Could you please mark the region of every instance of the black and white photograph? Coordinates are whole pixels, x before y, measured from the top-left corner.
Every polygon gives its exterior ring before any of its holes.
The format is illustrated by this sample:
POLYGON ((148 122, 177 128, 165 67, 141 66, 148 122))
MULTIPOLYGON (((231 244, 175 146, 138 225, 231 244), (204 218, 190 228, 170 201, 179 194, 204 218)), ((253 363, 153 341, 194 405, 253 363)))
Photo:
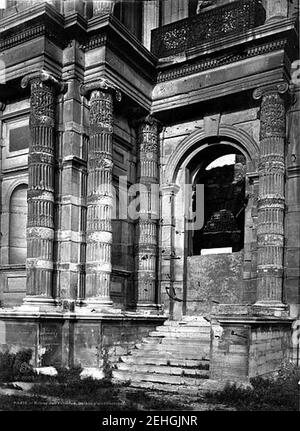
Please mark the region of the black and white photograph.
POLYGON ((86 424, 92 431, 138 429, 183 429, 209 431, 200 418, 225 412, 232 417, 242 412, 300 412, 300 95, 299 0, 0 0, 0 422, 7 412, 32 412, 31 424, 36 427, 35 412, 93 412, 94 426, 86 424))

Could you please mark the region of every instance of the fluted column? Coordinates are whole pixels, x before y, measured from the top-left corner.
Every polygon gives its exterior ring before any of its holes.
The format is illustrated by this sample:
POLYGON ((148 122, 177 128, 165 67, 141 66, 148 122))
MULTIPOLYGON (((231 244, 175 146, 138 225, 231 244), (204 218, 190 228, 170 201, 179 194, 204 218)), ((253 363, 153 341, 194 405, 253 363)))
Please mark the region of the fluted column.
POLYGON ((65 89, 64 85, 46 71, 38 71, 23 78, 21 85, 24 89, 29 83, 31 92, 30 103, 30 125, 31 139, 29 147, 28 164, 28 192, 27 196, 28 208, 27 233, 27 258, 26 262, 27 272, 27 292, 24 302, 33 305, 49 305, 54 303, 52 292, 54 226, 53 216, 54 198, 55 127, 55 107, 57 94, 65 89))
POLYGON ((138 182, 140 185, 140 208, 139 217, 137 221, 135 239, 136 239, 135 252, 136 269, 135 274, 135 286, 137 297, 137 308, 146 311, 157 310, 157 280, 158 248, 159 195, 159 146, 158 142, 159 122, 152 117, 148 116, 138 123, 137 133, 138 149, 138 182))
POLYGON ((286 119, 285 96, 289 85, 284 82, 256 89, 253 98, 261 100, 260 125, 260 150, 259 173, 258 220, 257 232, 258 240, 258 268, 257 305, 273 307, 283 307, 282 298, 283 276, 284 230, 285 196, 285 149, 286 119))
POLYGON ((112 235, 112 214, 113 202, 112 179, 113 160, 112 149, 113 119, 113 98, 115 94, 120 101, 120 92, 106 81, 102 80, 82 87, 82 93, 90 99, 90 134, 88 154, 88 176, 87 199, 87 238, 86 261, 86 293, 85 304, 100 309, 105 306, 111 306, 112 302, 110 298, 110 281, 112 268, 111 261, 112 235))

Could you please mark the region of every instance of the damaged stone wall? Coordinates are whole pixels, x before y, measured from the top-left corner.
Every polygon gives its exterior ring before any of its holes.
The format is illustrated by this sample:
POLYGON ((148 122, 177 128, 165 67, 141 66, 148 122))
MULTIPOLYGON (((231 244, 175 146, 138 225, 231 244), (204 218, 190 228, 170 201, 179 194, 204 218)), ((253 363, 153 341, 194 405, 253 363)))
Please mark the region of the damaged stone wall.
POLYGON ((212 306, 217 302, 224 303, 240 303, 242 300, 242 293, 243 267, 244 253, 241 251, 236 253, 228 254, 188 257, 187 262, 187 303, 186 307, 188 316, 198 314, 203 315, 210 314, 212 306))

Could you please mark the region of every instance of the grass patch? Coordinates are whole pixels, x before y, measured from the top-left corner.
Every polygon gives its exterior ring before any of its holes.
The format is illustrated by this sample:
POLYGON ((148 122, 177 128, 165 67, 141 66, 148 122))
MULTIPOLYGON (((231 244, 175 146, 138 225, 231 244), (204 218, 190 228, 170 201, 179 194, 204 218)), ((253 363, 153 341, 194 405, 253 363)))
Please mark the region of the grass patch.
POLYGON ((16 353, 9 353, 8 351, 4 352, 0 352, 0 382, 10 382, 16 380, 25 380, 34 376, 34 371, 32 366, 30 363, 32 356, 32 352, 29 348, 28 350, 23 350, 16 353))
MULTIPOLYGON (((9 411, 109 411, 164 410, 180 410, 185 407, 179 402, 173 402, 164 396, 158 396, 155 394, 130 388, 128 382, 118 384, 112 383, 108 372, 103 380, 93 380, 92 378, 80 379, 81 367, 75 367, 71 369, 62 368, 57 370, 58 372, 57 376, 50 376, 38 375, 31 369, 31 373, 25 376, 18 372, 14 372, 14 364, 16 364, 16 355, 5 354, 2 358, 2 369, 7 366, 7 373, 2 372, 2 382, 5 389, 14 389, 16 388, 9 383, 15 380, 36 383, 29 391, 16 393, 15 389, 12 395, 10 394, 0 394, 0 410, 9 411)), ((29 353, 26 357, 29 361, 31 357, 29 353)))
POLYGON ((223 390, 216 393, 206 394, 206 400, 212 403, 220 403, 233 406, 238 410, 243 411, 299 411, 299 387, 298 383, 300 379, 300 368, 292 364, 285 364, 276 377, 277 378, 266 378, 258 377, 251 379, 252 388, 241 388, 236 385, 227 385, 223 390))

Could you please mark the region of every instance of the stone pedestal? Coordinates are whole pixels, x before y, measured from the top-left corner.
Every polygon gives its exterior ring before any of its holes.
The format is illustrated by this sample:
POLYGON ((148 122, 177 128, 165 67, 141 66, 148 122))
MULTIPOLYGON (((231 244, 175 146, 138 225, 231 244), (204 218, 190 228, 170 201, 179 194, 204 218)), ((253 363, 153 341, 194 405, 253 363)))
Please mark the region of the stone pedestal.
POLYGON ((112 217, 113 201, 112 178, 113 161, 112 148, 113 120, 113 98, 116 94, 120 100, 120 93, 105 80, 82 86, 82 93, 90 99, 90 135, 88 157, 87 215, 87 225, 86 274, 86 281, 85 304, 100 311, 103 307, 112 306, 112 302, 110 298, 110 283, 112 268, 111 259, 112 237, 112 217))
POLYGON ((284 234, 285 192, 285 146, 286 124, 286 113, 284 96, 287 92, 289 86, 284 82, 280 82, 255 90, 253 98, 261 100, 260 124, 260 149, 259 172, 258 219, 257 233, 258 243, 258 272, 257 305, 279 308, 284 307, 282 300, 283 272, 284 234))
POLYGON ((27 199, 28 203, 27 238, 27 258, 26 262, 27 272, 27 293, 24 304, 40 308, 46 307, 55 303, 53 296, 53 253, 54 231, 53 209, 54 205, 54 176, 55 154, 55 110, 57 93, 62 91, 66 88, 55 78, 44 70, 27 76, 22 81, 23 89, 30 83, 31 94, 30 103, 31 107, 30 120, 31 141, 29 148, 28 165, 29 179, 27 199))
POLYGON ((259 376, 267 377, 275 374, 282 366, 282 363, 290 359, 291 349, 291 330, 292 320, 287 317, 287 312, 277 317, 268 307, 264 310, 260 307, 223 305, 219 307, 218 312, 212 317, 211 336, 210 379, 249 382, 250 379, 259 376))

